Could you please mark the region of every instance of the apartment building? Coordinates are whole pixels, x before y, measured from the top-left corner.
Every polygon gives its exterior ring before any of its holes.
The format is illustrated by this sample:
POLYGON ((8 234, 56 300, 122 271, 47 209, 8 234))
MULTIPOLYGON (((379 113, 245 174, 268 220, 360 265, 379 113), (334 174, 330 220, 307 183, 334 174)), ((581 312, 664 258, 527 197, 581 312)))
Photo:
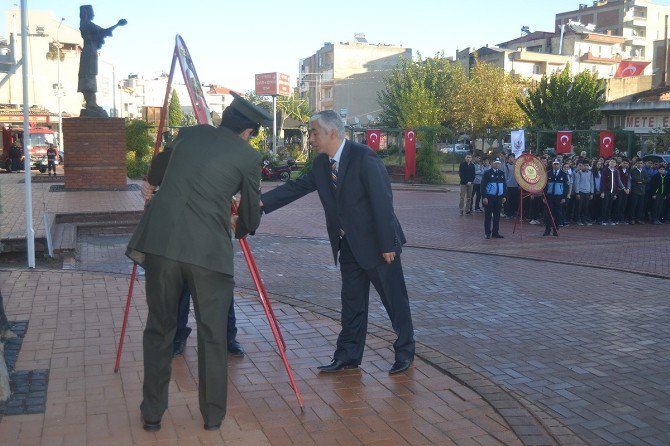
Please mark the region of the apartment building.
POLYGON ((337 43, 326 43, 314 54, 300 61, 298 80, 298 92, 302 98, 308 98, 310 108, 317 111, 328 109, 334 110, 339 113, 348 125, 365 125, 374 121, 378 116, 380 108, 377 102, 377 92, 384 88, 383 79, 403 58, 412 59, 412 49, 386 44, 369 44, 364 34, 356 34, 353 41, 337 43))
MULTIPOLYGON (((65 115, 78 115, 82 107, 83 96, 77 92, 79 57, 83 43, 79 30, 61 22, 52 12, 29 10, 27 15, 28 35, 28 52, 26 56, 28 64, 28 100, 30 104, 44 108, 52 114, 53 122, 57 122, 58 98, 60 95, 60 107, 65 115)), ((10 32, 0 47, 0 74, 7 79, 0 87, 0 104, 4 104, 6 108, 19 108, 23 102, 22 66, 15 64, 22 59, 20 24, 20 8, 14 7, 6 11, 6 29, 10 32)), ((100 86, 99 103, 111 106, 107 97, 111 97, 107 83, 98 81, 100 86)), ((103 63, 101 69, 102 79, 111 78, 111 72, 103 63)))
MULTIPOLYGON (((555 15, 556 32, 559 33, 563 25, 567 25, 571 21, 577 21, 583 24, 593 24, 599 33, 622 37, 624 41, 622 44, 624 52, 628 54, 631 60, 650 61, 654 58, 654 41, 664 38, 666 16, 670 14, 670 6, 657 4, 647 0, 603 0, 595 1, 591 4, 580 4, 576 10, 559 13, 555 15)), ((642 74, 648 75, 652 74, 653 67, 649 65, 642 74)))

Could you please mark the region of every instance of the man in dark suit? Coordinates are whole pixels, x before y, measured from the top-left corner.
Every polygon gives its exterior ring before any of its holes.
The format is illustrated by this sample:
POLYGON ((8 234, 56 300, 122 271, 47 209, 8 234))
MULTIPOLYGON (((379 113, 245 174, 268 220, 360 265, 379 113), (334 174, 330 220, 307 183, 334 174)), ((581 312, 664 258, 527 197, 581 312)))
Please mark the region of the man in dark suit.
POLYGON ((322 372, 335 372, 348 368, 357 368, 361 363, 366 339, 370 282, 374 285, 388 314, 397 337, 394 344, 395 362, 388 373, 395 374, 407 370, 414 357, 415 346, 409 302, 400 259, 401 248, 406 240, 394 212, 389 178, 383 163, 369 147, 346 140, 341 117, 331 110, 316 113, 310 120, 310 142, 319 155, 315 158, 310 172, 261 196, 263 211, 269 213, 313 191, 317 191, 324 209, 328 233, 335 262, 339 259, 342 279, 341 298, 342 303, 341 328, 332 362, 318 368, 322 372))
POLYGON ((259 196, 261 157, 246 141, 258 131, 260 123, 266 124, 272 119, 267 112, 238 96, 223 113, 221 126, 217 128, 207 125, 182 128, 174 142, 172 151, 160 189, 150 202, 128 245, 127 255, 143 267, 146 273, 146 296, 149 311, 143 338, 144 364, 143 399, 140 407, 146 431, 159 431, 162 416, 167 407, 173 345, 177 324, 177 309, 183 283, 187 282, 193 298, 198 329, 199 404, 206 430, 219 430, 227 408, 227 318, 234 290, 232 232, 239 239, 256 229, 260 221, 259 196), (241 197, 236 224, 231 218, 231 198, 240 191, 241 197))

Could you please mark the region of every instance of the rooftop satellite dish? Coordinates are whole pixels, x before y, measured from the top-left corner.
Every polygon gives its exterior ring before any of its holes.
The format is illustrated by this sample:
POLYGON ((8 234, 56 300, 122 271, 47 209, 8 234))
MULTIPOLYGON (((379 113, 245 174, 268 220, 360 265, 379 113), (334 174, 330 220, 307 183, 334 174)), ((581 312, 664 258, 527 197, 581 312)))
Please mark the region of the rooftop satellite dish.
POLYGON ((358 117, 354 117, 354 122, 356 125, 360 124, 360 119, 358 117))
POLYGON ((366 114, 366 119, 371 122, 374 120, 374 116, 370 115, 371 114, 366 114))

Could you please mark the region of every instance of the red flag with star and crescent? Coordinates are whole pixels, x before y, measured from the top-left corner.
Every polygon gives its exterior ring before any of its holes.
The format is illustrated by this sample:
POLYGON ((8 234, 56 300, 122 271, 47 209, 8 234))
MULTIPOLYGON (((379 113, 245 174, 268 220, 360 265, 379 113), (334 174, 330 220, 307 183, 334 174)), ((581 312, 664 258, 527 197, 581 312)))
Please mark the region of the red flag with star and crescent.
POLYGON ((572 148, 572 132, 566 131, 557 132, 556 147, 556 153, 559 154, 570 153, 572 148))
POLYGON ((605 158, 610 157, 614 155, 614 133, 610 131, 601 131, 599 135, 600 147, 600 156, 605 158))
POLYGON ((405 181, 409 181, 410 179, 414 179, 416 175, 416 135, 415 130, 411 129, 405 129, 405 175, 404 177, 405 181))
POLYGON ((650 62, 636 61, 621 61, 614 76, 614 78, 632 77, 641 75, 646 67, 650 64, 650 62))
POLYGON ((377 151, 380 149, 381 130, 377 129, 370 129, 366 131, 367 145, 374 150, 377 151))

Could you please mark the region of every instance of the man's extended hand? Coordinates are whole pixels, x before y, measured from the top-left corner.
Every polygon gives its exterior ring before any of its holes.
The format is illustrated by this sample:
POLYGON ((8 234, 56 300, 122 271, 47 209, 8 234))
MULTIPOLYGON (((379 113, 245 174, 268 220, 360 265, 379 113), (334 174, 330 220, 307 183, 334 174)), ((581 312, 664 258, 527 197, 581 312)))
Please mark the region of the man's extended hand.
POLYGON ((230 224, 231 232, 233 232, 233 234, 236 230, 236 226, 238 218, 238 215, 231 215, 230 224))
POLYGON ((394 252, 390 252, 386 253, 382 253, 382 256, 386 262, 386 263, 391 264, 393 261, 395 257, 396 253, 394 252))

